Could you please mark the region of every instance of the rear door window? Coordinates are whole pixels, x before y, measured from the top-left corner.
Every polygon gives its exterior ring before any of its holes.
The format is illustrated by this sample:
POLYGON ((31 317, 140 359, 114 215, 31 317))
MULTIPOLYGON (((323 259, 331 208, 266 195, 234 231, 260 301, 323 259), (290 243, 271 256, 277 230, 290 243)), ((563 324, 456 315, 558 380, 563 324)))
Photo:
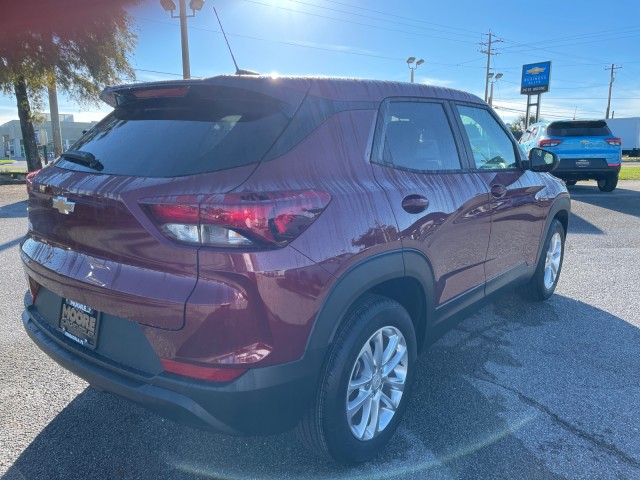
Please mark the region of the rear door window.
MULTIPOLYGON (((129 99, 123 103, 73 145, 70 149, 91 153, 105 167, 100 173, 134 176, 167 177, 190 175, 217 171, 259 162, 285 128, 289 119, 286 104, 267 95, 237 88, 221 87, 196 87, 192 86, 186 95, 178 97, 129 99)), ((57 166, 67 169, 96 172, 88 167, 66 160, 63 156, 56 162, 57 166)))
POLYGON ((383 137, 380 143, 381 150, 375 160, 394 167, 418 171, 455 171, 461 168, 460 159, 450 124, 442 104, 434 102, 403 100, 394 100, 389 102, 382 108, 386 110, 383 117, 383 137))

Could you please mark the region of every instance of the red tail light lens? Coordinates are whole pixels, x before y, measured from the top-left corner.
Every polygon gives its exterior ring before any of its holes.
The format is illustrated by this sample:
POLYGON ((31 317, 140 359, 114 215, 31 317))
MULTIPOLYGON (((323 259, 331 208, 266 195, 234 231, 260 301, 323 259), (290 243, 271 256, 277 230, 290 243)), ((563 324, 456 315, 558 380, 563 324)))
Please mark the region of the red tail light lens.
POLYGON ((258 193, 237 193, 212 195, 198 202, 195 197, 178 197, 145 199, 143 203, 150 215, 168 237, 181 242, 210 246, 238 247, 255 246, 272 246, 282 247, 302 233, 319 216, 329 203, 331 197, 326 192, 307 190, 258 193))
POLYGON ((27 192, 28 193, 32 191, 33 187, 33 180, 34 178, 40 170, 36 170, 31 172, 26 175, 25 180, 25 184, 27 192))
POLYGON ((27 276, 28 285, 32 303, 35 302, 36 299, 40 288, 40 284, 36 282, 33 278, 27 276))
POLYGON ((621 139, 616 137, 612 138, 606 138, 605 140, 609 145, 616 146, 621 146, 622 144, 621 139))
POLYGON ((551 147, 559 145, 563 140, 559 139, 543 138, 538 141, 538 146, 541 147, 551 147))

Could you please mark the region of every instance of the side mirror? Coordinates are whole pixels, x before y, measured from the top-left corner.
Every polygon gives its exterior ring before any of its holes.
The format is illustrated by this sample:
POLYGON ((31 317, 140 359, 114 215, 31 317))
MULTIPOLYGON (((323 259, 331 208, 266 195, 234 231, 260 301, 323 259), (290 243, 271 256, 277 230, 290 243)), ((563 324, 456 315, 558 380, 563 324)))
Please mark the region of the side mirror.
POLYGON ((559 166, 560 162, 559 157, 555 153, 539 148, 532 148, 529 152, 528 159, 529 157, 529 167, 531 171, 540 172, 550 172, 559 166))

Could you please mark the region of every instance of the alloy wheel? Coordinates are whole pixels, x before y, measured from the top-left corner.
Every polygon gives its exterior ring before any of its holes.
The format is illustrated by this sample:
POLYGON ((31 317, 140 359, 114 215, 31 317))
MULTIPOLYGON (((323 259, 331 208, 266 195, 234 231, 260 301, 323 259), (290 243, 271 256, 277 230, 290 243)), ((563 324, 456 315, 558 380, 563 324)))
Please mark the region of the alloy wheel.
POLYGON ((347 391, 346 408, 347 418, 350 430, 357 439, 365 441, 375 438, 387 427, 393 418, 402 398, 407 377, 409 356, 405 339, 401 331, 395 327, 387 326, 380 329, 373 334, 362 347, 352 369, 347 391))
POLYGON ((548 290, 554 286, 559 273, 562 257, 562 239, 560 233, 555 232, 550 240, 549 247, 546 254, 544 281, 545 288, 548 290))

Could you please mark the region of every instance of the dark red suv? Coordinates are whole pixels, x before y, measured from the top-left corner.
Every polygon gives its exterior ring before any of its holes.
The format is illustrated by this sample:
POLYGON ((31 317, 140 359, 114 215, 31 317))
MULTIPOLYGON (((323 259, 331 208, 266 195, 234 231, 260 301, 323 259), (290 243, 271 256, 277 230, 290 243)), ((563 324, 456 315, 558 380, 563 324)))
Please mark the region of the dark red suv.
POLYGON ((312 450, 342 463, 364 461, 383 449, 397 428, 407 404, 419 352, 433 339, 443 321, 501 288, 519 282, 531 298, 544 299, 554 293, 561 267, 571 201, 562 182, 547 173, 559 162, 554 154, 535 148, 525 159, 507 129, 484 102, 465 92, 422 85, 346 79, 222 76, 209 79, 120 86, 104 91, 103 98, 115 109, 56 161, 29 180, 29 229, 20 249, 30 288, 23 320, 28 334, 51 358, 97 387, 125 397, 178 421, 230 433, 256 434, 283 431, 297 425, 301 437, 312 450))

